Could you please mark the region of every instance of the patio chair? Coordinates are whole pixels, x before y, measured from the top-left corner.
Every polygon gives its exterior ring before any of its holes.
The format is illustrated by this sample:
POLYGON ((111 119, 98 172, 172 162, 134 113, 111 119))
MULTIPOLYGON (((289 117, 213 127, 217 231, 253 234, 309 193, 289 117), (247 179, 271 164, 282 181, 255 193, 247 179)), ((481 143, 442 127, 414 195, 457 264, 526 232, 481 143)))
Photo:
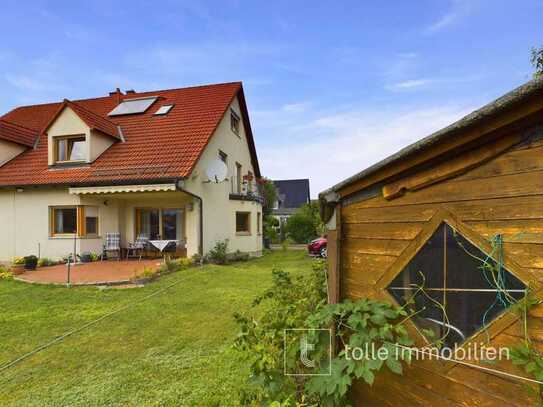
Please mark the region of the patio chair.
POLYGON ((120 262, 121 258, 120 235, 120 233, 116 232, 106 232, 106 240, 101 258, 102 261, 105 255, 106 257, 108 252, 117 252, 117 258, 120 262))
POLYGON ((147 246, 149 239, 146 235, 142 234, 141 234, 139 235, 138 235, 135 242, 133 243, 129 243, 128 245, 126 257, 139 257, 139 260, 141 260, 144 251, 147 246))

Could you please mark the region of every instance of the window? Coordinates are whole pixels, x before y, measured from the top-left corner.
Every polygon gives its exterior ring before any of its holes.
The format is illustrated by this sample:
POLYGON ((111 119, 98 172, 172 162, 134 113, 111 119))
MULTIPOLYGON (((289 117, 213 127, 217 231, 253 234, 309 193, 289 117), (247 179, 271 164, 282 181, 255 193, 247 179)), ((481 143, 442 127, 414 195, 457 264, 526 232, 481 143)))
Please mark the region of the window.
POLYGON ((162 239, 167 240, 183 240, 183 211, 179 209, 140 208, 142 209, 136 209, 136 236, 142 234, 149 238, 151 240, 158 240, 162 239))
POLYGON ((55 154, 55 162, 64 162, 85 161, 86 157, 86 141, 85 136, 77 136, 75 137, 69 137, 55 138, 54 142, 55 154))
POLYGON ((97 236, 98 234, 98 207, 86 206, 88 207, 83 207, 84 212, 85 224, 85 229, 83 234, 87 236, 92 236, 90 235, 97 236))
POLYGON ((242 166, 240 163, 236 163, 236 193, 241 194, 242 192, 242 166))
POLYGON ((408 310, 417 313, 413 319, 418 328, 433 331, 436 340, 442 338, 445 345, 452 348, 461 343, 486 326, 512 304, 524 297, 526 286, 517 278, 503 267, 496 273, 484 267, 481 258, 498 270, 498 264, 446 223, 442 223, 430 238, 396 278, 388 286, 389 293, 403 306, 407 306, 408 310))
POLYGON ((262 233, 262 228, 261 230, 262 224, 261 213, 259 212, 257 212, 257 233, 260 234, 262 233))
POLYGON ((170 111, 174 106, 175 105, 163 105, 153 114, 156 115, 165 115, 169 113, 170 111))
POLYGON ((240 118, 239 116, 235 111, 231 110, 230 119, 231 117, 231 129, 235 134, 239 136, 240 134, 240 118))
POLYGON ((219 150, 218 155, 219 155, 219 159, 225 163, 226 165, 227 163, 228 155, 221 150, 219 150))
POLYGON ((239 234, 250 234, 250 212, 236 212, 236 233, 239 234))
POLYGON ((77 231, 77 207, 60 207, 58 208, 52 208, 52 235, 75 234, 77 231))
POLYGON ((99 222, 98 207, 90 206, 64 206, 60 207, 50 207, 50 223, 51 221, 50 232, 51 236, 73 235, 76 234, 80 237, 97 237, 99 232, 99 222))
POLYGON ((111 111, 107 116, 113 116, 133 114, 144 113, 157 99, 156 95, 152 97, 148 97, 127 99, 124 100, 111 111))

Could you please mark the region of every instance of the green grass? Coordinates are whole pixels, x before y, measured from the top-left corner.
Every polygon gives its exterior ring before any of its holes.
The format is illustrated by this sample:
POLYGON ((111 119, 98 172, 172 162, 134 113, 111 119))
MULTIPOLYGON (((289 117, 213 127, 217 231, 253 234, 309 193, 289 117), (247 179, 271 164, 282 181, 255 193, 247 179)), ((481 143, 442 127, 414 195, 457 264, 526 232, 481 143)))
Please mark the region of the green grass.
POLYGON ((75 328, 181 280, 179 284, 154 297, 127 309, 32 356, 0 374, 0 405, 40 406, 47 405, 93 406, 110 405, 237 406, 237 393, 244 385, 249 370, 230 347, 238 329, 232 318, 233 313, 250 309, 253 298, 271 284, 271 270, 275 267, 297 274, 309 272, 311 261, 303 251, 279 251, 248 262, 224 266, 208 265, 168 275, 141 289, 117 290, 99 290, 93 287, 75 288, 30 285, 13 281, 0 281, 0 366, 75 328))

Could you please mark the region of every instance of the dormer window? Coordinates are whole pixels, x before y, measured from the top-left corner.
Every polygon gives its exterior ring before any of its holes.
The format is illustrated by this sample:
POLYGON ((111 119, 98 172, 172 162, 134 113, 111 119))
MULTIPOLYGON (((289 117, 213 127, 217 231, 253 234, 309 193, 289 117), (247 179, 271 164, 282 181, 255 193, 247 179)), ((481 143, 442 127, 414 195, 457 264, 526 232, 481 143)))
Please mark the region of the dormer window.
POLYGON ((76 162, 80 162, 85 161, 86 157, 86 141, 85 136, 73 136, 69 137, 56 137, 54 140, 55 163, 76 162))

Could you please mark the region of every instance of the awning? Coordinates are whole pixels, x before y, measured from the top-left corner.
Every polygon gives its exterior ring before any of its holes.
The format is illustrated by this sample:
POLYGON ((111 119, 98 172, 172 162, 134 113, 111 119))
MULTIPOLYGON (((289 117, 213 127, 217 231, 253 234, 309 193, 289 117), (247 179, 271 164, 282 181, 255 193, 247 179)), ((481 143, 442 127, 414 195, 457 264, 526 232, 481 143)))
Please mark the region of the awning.
POLYGON ((175 191, 176 191, 176 184, 149 184, 147 185, 127 185, 107 186, 85 187, 77 187, 69 188, 69 193, 78 195, 95 194, 109 194, 122 193, 145 192, 175 191))

